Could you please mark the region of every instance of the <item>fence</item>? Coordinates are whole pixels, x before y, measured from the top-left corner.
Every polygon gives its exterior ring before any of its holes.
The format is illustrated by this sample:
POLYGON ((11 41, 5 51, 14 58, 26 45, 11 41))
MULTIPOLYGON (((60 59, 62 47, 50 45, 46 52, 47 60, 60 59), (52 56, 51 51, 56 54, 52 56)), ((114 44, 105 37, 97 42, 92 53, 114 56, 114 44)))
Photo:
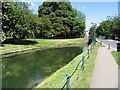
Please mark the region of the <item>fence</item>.
POLYGON ((83 53, 81 60, 80 58, 80 60, 73 69, 70 74, 67 74, 66 76, 56 88, 56 90, 59 89, 63 90, 65 87, 67 90, 71 90, 69 89, 72 88, 76 81, 77 82, 78 81, 80 74, 81 71, 84 71, 85 67, 85 63, 88 58, 90 57, 90 53, 92 53, 95 45, 96 45, 96 42, 93 42, 92 44, 85 48, 84 46, 83 50, 82 54, 83 53), (76 70, 78 70, 79 65, 81 67, 79 71, 77 75, 77 77, 75 77, 72 83, 70 82, 73 75, 75 74, 76 70), (81 63, 81 66, 80 65, 81 63))

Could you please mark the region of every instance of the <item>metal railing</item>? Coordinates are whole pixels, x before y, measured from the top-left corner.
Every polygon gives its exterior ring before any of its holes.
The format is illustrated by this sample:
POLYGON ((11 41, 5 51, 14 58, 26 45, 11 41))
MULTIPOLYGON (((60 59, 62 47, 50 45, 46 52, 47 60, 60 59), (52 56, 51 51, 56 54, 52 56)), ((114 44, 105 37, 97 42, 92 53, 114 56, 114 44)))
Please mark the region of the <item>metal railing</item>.
POLYGON ((76 65, 71 71, 71 73, 66 75, 66 76, 56 88, 56 90, 61 89, 59 90, 63 90, 65 88, 68 90, 70 90, 70 87, 71 89, 74 85, 76 81, 77 82, 79 78, 81 70, 82 71, 84 71, 85 67, 86 60, 89 58, 90 58, 90 53, 92 53, 95 45, 96 45, 96 42, 94 42, 86 48, 87 49, 82 52, 83 53, 82 57, 78 63, 76 65), (78 71, 77 78, 76 76, 71 84, 70 82, 72 77, 77 70, 80 70, 78 71), (78 67, 82 67, 80 69, 78 67), (81 63, 81 66, 80 65, 81 63))

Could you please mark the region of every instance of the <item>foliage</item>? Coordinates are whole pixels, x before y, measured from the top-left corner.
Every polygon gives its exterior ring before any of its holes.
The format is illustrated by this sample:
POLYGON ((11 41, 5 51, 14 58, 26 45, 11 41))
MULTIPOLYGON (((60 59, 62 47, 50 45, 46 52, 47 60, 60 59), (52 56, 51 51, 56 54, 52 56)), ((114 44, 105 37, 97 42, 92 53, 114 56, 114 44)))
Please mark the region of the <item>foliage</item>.
POLYGON ((120 68, 120 52, 113 51, 112 54, 114 57, 116 61, 116 62, 119 66, 120 68))
POLYGON ((120 37, 120 17, 117 17, 117 16, 113 18, 113 24, 112 22, 113 26, 113 28, 112 26, 113 30, 112 32, 114 32, 112 33, 120 37))
POLYGON ((43 2, 43 4, 39 6, 38 11, 38 17, 32 13, 29 9, 30 4, 26 2, 3 2, 2 5, 2 28, 5 34, 5 37, 8 38, 12 38, 16 39, 16 38, 20 39, 29 38, 66 38, 79 37, 84 35, 85 23, 85 15, 81 12, 79 10, 79 12, 72 8, 72 6, 70 2, 49 2, 45 1, 47 2, 43 2))
POLYGON ((11 38, 27 38, 33 34, 34 24, 33 22, 35 17, 28 8, 29 4, 24 2, 23 3, 21 2, 3 2, 2 5, 2 28, 6 36, 6 37, 11 38))
POLYGON ((96 23, 92 23, 92 25, 89 31, 89 36, 88 45, 89 45, 93 42, 95 42, 95 37, 93 36, 96 36, 96 32, 97 24, 96 23))
POLYGON ((116 16, 112 17, 108 17, 108 19, 104 21, 103 20, 97 28, 96 31, 97 36, 101 36, 100 35, 107 37, 105 38, 114 38, 112 37, 116 36, 120 37, 120 17, 116 16))
POLYGON ((52 27, 43 27, 47 30, 42 34, 43 35, 39 37, 54 38, 66 38, 79 37, 83 35, 84 34, 85 24, 85 15, 81 12, 79 10, 79 12, 72 8, 72 6, 70 2, 44 2, 43 4, 39 6, 38 10, 38 14, 39 18, 43 19, 47 19, 49 23, 45 24, 52 27), (52 26, 51 25, 52 23, 52 26))
POLYGON ((97 24, 96 23, 92 23, 92 25, 89 31, 89 35, 91 36, 95 35, 96 29, 97 24))

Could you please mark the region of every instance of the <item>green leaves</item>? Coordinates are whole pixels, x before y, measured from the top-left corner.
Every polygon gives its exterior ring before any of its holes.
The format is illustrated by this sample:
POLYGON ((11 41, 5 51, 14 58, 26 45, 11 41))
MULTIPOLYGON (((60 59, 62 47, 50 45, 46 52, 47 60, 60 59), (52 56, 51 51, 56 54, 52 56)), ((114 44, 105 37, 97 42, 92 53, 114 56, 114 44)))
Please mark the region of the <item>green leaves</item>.
MULTIPOLYGON (((78 13, 77 10, 72 8, 72 6, 70 2, 44 2, 43 4, 39 6, 38 10, 38 14, 39 18, 43 19, 43 18, 47 19, 52 23, 51 27, 51 31, 50 28, 44 27, 46 29, 44 29, 46 34, 41 35, 45 37, 47 38, 50 38, 52 34, 53 37, 51 38, 64 38, 79 37, 82 35, 82 36, 84 35, 85 25, 85 15, 81 12, 79 11, 78 13), (49 33, 49 34, 46 33, 50 32, 49 33), (48 36, 45 36, 46 35, 48 36)), ((50 26, 50 23, 48 23, 46 24, 50 26)))
POLYGON ((2 27, 6 37, 13 38, 51 38, 64 38, 79 37, 84 35, 85 25, 85 15, 81 12, 76 11, 78 10, 73 9, 71 3, 69 2, 45 2, 41 5, 38 8, 38 17, 31 12, 28 7, 29 7, 30 4, 25 2, 3 2, 2 4, 2 8, 3 12, 2 17, 3 24, 2 27))
POLYGON ((101 22, 97 29, 96 28, 96 32, 97 36, 102 35, 103 35, 107 38, 113 38, 111 37, 116 36, 120 37, 120 18, 117 16, 113 16, 115 17, 110 17, 106 20, 101 22))
POLYGON ((3 16, 2 14, 3 26, 3 31, 5 32, 6 36, 10 36, 10 38, 27 38, 33 34, 34 24, 33 22, 36 17, 31 12, 28 8, 29 4, 24 2, 5 2, 2 4, 3 16))

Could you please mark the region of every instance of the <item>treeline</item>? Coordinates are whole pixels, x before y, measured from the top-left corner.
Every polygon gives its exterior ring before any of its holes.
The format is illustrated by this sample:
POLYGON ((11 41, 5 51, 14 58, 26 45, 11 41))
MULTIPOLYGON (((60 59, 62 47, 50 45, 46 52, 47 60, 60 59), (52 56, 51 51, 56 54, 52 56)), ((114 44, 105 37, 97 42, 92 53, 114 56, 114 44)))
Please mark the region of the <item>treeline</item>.
POLYGON ((35 30, 37 30, 33 28, 37 28, 33 25, 36 23, 36 19, 37 19, 35 15, 33 15, 31 11, 30 11, 28 7, 29 7, 29 4, 24 2, 3 2, 2 5, 2 28, 5 35, 5 38, 30 38, 28 37, 34 36, 35 30))
POLYGON ((70 2, 43 2, 43 4, 39 6, 38 11, 38 16, 32 13, 29 9, 30 4, 25 2, 3 2, 2 5, 2 28, 4 33, 4 37, 7 38, 12 38, 16 39, 16 38, 20 39, 29 38, 69 38, 80 37, 84 36, 85 24, 85 16, 82 12, 75 10, 77 9, 72 8, 72 6, 70 2))
POLYGON ((95 24, 94 23, 90 29, 90 34, 93 34, 97 36, 97 37, 100 36, 105 36, 105 38, 108 38, 115 39, 115 37, 119 37, 120 39, 120 17, 118 16, 111 16, 107 17, 107 20, 101 22, 99 26, 98 26, 95 24))

